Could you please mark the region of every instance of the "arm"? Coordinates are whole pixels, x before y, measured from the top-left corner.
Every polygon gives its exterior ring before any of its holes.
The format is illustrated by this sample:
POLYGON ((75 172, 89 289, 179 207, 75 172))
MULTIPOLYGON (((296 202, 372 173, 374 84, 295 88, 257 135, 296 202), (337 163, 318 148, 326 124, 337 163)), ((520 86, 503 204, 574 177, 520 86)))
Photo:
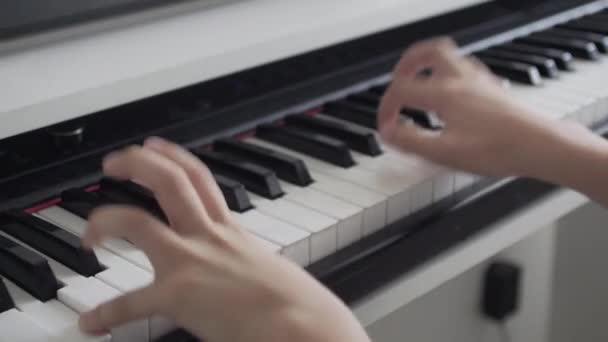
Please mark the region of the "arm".
POLYGON ((459 55, 451 40, 437 39, 418 44, 407 51, 394 71, 394 79, 383 99, 379 112, 379 125, 382 137, 405 152, 416 154, 444 166, 479 174, 500 177, 519 176, 535 178, 572 188, 608 207, 608 187, 603 179, 608 176, 608 142, 579 124, 552 119, 543 113, 537 113, 510 97, 500 82, 479 63, 459 55), (402 107, 413 107, 437 112, 447 126, 440 134, 430 133, 412 125, 399 123, 398 114, 402 107), (433 70, 432 76, 423 78, 418 75, 420 71, 428 68, 433 70))
POLYGON ((81 316, 82 331, 95 335, 102 334, 113 328, 126 323, 154 316, 166 317, 202 339, 212 342, 335 341, 370 342, 363 329, 345 305, 301 268, 263 247, 235 223, 223 197, 209 170, 192 155, 178 146, 158 139, 148 140, 144 147, 132 147, 112 154, 104 161, 104 172, 110 177, 135 181, 152 190, 171 223, 167 225, 141 210, 122 206, 105 207, 95 211, 89 219, 89 228, 83 240, 84 247, 96 246, 108 238, 126 238, 146 253, 155 270, 154 283, 105 303, 81 316))
POLYGON ((594 134, 583 127, 571 126, 556 130, 555 144, 549 139, 542 145, 548 156, 553 156, 548 164, 544 167, 537 166, 535 170, 530 170, 530 176, 568 187, 580 192, 591 199, 608 208, 608 188, 606 180, 608 173, 608 141, 594 134))

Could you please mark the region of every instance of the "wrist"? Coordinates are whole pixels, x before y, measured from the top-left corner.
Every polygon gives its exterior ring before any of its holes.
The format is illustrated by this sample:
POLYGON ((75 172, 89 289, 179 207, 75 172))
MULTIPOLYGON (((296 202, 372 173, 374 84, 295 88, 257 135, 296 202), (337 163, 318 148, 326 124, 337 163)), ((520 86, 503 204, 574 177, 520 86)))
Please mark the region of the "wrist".
POLYGON ((585 127, 576 123, 558 122, 550 129, 546 129, 544 134, 538 135, 539 143, 529 150, 536 156, 531 156, 530 168, 523 175, 571 188, 586 193, 592 192, 596 182, 608 174, 608 142, 595 134, 585 127))

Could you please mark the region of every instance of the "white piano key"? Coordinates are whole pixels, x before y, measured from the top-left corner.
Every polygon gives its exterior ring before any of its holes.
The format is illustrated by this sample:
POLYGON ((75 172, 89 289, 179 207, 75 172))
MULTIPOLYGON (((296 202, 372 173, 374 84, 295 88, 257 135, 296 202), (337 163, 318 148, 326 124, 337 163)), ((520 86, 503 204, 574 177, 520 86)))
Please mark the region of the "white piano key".
POLYGON ((58 341, 54 339, 52 335, 39 326, 27 315, 15 309, 13 309, 0 314, 0 342, 23 342, 58 341))
POLYGON ((533 105, 538 108, 539 112, 548 114, 557 119, 562 119, 566 115, 570 119, 578 119, 578 117, 573 117, 573 115, 577 114, 580 107, 579 105, 569 103, 551 98, 548 98, 547 95, 542 92, 542 88, 538 87, 534 87, 517 84, 513 84, 508 91, 517 99, 533 105))
POLYGON ((311 256, 311 262, 315 262, 337 251, 337 240, 338 236, 337 227, 337 220, 305 207, 292 202, 286 197, 273 200, 268 200, 250 192, 249 194, 252 204, 262 213, 279 219, 305 230, 311 234, 310 241, 311 248, 310 252, 311 256))
POLYGON ((586 124, 590 123, 594 116, 594 110, 593 105, 595 98, 588 94, 582 95, 567 89, 564 89, 557 84, 562 83, 558 80, 548 80, 543 87, 543 95, 549 99, 559 103, 567 103, 577 107, 577 116, 580 122, 586 124))
POLYGON ((415 185, 411 191, 412 195, 411 206, 411 212, 414 213, 427 207, 433 204, 433 182, 430 180, 425 183, 420 183, 422 184, 415 185), (431 191, 428 190, 430 187, 431 191))
POLYGON ((389 152, 375 158, 369 157, 353 151, 356 162, 362 167, 380 174, 385 177, 392 177, 395 183, 400 183, 404 185, 408 188, 418 184, 425 183, 429 178, 433 179, 433 197, 435 202, 452 195, 454 190, 454 174, 444 169, 421 160, 409 157, 403 154, 396 155, 389 152))
POLYGON ((239 213, 233 212, 235 220, 244 228, 261 238, 265 239, 282 247, 283 255, 301 266, 306 266, 310 264, 310 233, 304 231, 293 226, 288 223, 263 214, 254 209, 243 213, 239 213))
POLYGON ((244 230, 245 233, 249 235, 249 237, 261 244, 263 248, 264 248, 273 253, 275 253, 280 254, 282 251, 282 247, 267 240, 261 238, 253 234, 246 230, 244 230))
MULTIPOLYGON (((103 248, 94 248, 94 251, 99 261, 106 269, 94 276, 124 293, 147 286, 153 282, 153 275, 117 256, 111 253, 107 250, 103 248)), ((34 214, 42 219, 54 224, 58 227, 69 231, 63 224, 46 219, 42 214, 34 214)))
POLYGON ((392 167, 405 169, 411 176, 405 181, 409 181, 411 192, 411 204, 410 209, 412 213, 421 210, 434 203, 436 203, 453 195, 456 190, 455 183, 458 172, 444 168, 414 156, 396 151, 390 147, 385 147, 387 160, 392 160, 392 167))
MULTIPOLYGON (((117 289, 99 279, 92 277, 85 278, 51 258, 25 244, 20 242, 5 234, 0 232, 1 235, 18 243, 46 258, 51 269, 59 281, 66 285, 58 290, 57 296, 58 300, 79 313, 93 309, 97 305, 115 298, 123 294, 117 289)), ((149 341, 149 322, 147 319, 128 324, 113 330, 111 333, 113 342, 134 341, 149 341)))
MULTIPOLYGON (((154 275, 150 272, 131 263, 117 255, 110 252, 104 248, 95 248, 95 252, 101 264, 108 269, 94 276, 107 284, 111 285, 122 293, 127 293, 146 286, 152 283, 154 279, 154 275)), ((60 227, 72 232, 78 236, 82 236, 84 232, 80 221, 85 221, 58 207, 54 207, 38 212, 36 215, 60 227), (74 219, 79 227, 78 229, 70 229, 66 226, 72 221, 69 219, 74 219)), ((150 338, 153 339, 160 337, 175 327, 175 325, 162 318, 153 317, 149 319, 150 338)))
POLYGON ((476 176, 475 175, 463 172, 458 172, 455 176, 455 192, 457 192, 465 189, 468 188, 474 184, 476 180, 476 176))
MULTIPOLYGON (((147 285, 153 281, 153 274, 139 265, 144 259, 146 267, 152 268, 145 254, 126 242, 126 247, 114 248, 115 255, 111 253, 112 243, 118 241, 110 241, 110 246, 105 246, 106 249, 95 249, 99 261, 109 269, 96 275, 97 278, 107 283, 116 284, 118 289, 122 292, 128 292, 147 285), (130 257, 140 262, 131 263, 121 257, 130 257), (127 253, 123 252, 127 249, 127 253)), ((54 206, 43 210, 36 213, 36 215, 53 223, 79 236, 83 236, 86 226, 86 221, 62 208, 54 206)), ((153 340, 162 336, 176 327, 174 323, 162 317, 153 317, 149 319, 150 329, 150 338, 153 340)), ((279 252, 281 247, 252 235, 250 236, 255 239, 272 252, 279 252)))
MULTIPOLYGON (((37 212, 39 216, 79 236, 83 236, 86 230, 88 225, 87 221, 78 216, 75 215, 58 206, 54 206, 37 212)), ((145 254, 127 241, 123 240, 108 240, 103 243, 103 246, 108 250, 118 256, 150 272, 153 272, 153 268, 149 260, 145 254)))
POLYGON ((310 170, 312 178, 316 181, 310 187, 320 192, 328 194, 341 200, 355 205, 363 209, 363 236, 366 236, 385 227, 387 223, 387 202, 388 198, 384 195, 371 191, 367 189, 345 181, 310 170))
POLYGON ((445 170, 441 175, 435 177, 433 181, 433 202, 435 203, 447 198, 453 195, 455 191, 455 177, 456 173, 445 170))
POLYGON ((281 181, 281 185, 286 192, 285 198, 293 202, 304 206, 323 214, 331 217, 337 220, 337 249, 347 246, 361 239, 363 235, 363 209, 310 187, 304 188, 298 187, 281 181))
POLYGON ((588 125, 599 120, 608 108, 608 102, 606 98, 608 92, 605 87, 603 81, 608 74, 608 69, 606 60, 605 58, 598 62, 576 61, 576 72, 562 73, 559 79, 548 81, 540 93, 537 88, 533 87, 519 86, 522 96, 535 99, 539 97, 545 97, 544 101, 548 101, 552 99, 556 99, 554 103, 563 103, 564 101, 577 102, 576 115, 579 121, 584 124, 588 125))
POLYGON ((9 281, 5 281, 8 290, 15 303, 16 308, 27 316, 39 326, 59 341, 82 342, 107 342, 111 341, 111 336, 107 335, 98 337, 89 336, 82 333, 79 327, 79 315, 68 307, 56 300, 50 300, 46 302, 41 302, 19 287, 15 284, 9 281))
MULTIPOLYGON (((353 152, 356 161, 365 168, 386 174, 391 173, 397 179, 402 179, 395 181, 410 185, 411 198, 410 211, 418 211, 433 203, 448 197, 458 190, 462 189, 464 180, 460 180, 459 189, 456 185, 457 177, 463 173, 449 170, 416 156, 399 151, 395 147, 384 144, 376 132, 355 124, 328 116, 320 115, 325 119, 374 132, 384 153, 380 156, 374 158, 353 152)), ((387 222, 393 222, 407 214, 400 205, 388 207, 390 218, 387 222)), ((465 182, 471 185, 476 182, 477 177, 468 177, 465 182)))
POLYGON ((577 71, 569 74, 563 77, 563 81, 558 84, 564 88, 573 89, 577 89, 583 92, 595 95, 598 99, 596 117, 594 121, 596 122, 605 118, 608 113, 608 90, 605 86, 605 80, 608 75, 608 59, 604 58, 598 62, 581 61, 577 62, 577 71))
MULTIPOLYGON (((388 212, 387 223, 392 223, 406 215, 410 212, 420 209, 420 203, 424 203, 426 198, 433 198, 435 189, 434 182, 439 182, 438 189, 446 182, 446 170, 439 166, 429 162, 419 157, 399 151, 394 147, 384 144, 379 136, 377 132, 356 124, 321 114, 322 118, 375 133, 381 148, 385 152, 380 156, 372 158, 353 151, 353 155, 358 163, 364 168, 371 170, 385 179, 391 179, 391 183, 396 184, 401 184, 405 192, 410 192, 409 199, 402 198, 402 201, 392 201, 388 203, 388 212), (413 193, 416 186, 416 194, 413 193), (430 179, 434 180, 431 182, 427 181, 430 179), (404 208, 409 210, 404 212, 404 208)), ((451 177, 456 177, 452 173, 451 177)))
MULTIPOLYGON (((297 152, 253 138, 248 140, 249 142, 287 153, 304 161, 310 169, 331 176, 336 177, 382 194, 388 197, 388 204, 387 223, 392 223, 396 217, 398 218, 408 214, 410 203, 411 189, 406 188, 408 185, 400 182, 386 174, 380 174, 368 171, 359 167, 341 168, 297 152)), ((431 186, 428 190, 432 197, 432 182, 431 186)))
MULTIPOLYGON (((83 313, 91 310, 103 303, 107 302, 123 294, 95 278, 84 278, 71 280, 69 285, 59 290, 58 295, 59 300, 63 303, 79 313, 83 313)), ((112 330, 111 334, 113 342, 141 342, 149 340, 149 336, 150 328, 148 319, 139 321, 132 322, 112 330)))

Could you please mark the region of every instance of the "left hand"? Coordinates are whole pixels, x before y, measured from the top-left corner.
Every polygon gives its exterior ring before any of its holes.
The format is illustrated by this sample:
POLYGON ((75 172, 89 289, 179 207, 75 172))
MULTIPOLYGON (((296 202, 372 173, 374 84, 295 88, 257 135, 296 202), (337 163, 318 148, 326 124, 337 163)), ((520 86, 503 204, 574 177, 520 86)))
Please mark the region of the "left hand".
POLYGON ((367 341, 366 335, 346 307, 335 297, 298 266, 266 249, 236 224, 211 173, 198 159, 177 145, 158 139, 148 140, 144 147, 131 147, 111 155, 104 162, 105 175, 115 178, 135 181, 151 190, 170 221, 169 227, 144 211, 132 207, 116 206, 100 208, 91 215, 89 228, 84 238, 84 244, 89 247, 99 245, 105 238, 127 238, 148 256, 155 270, 155 279, 152 285, 127 294, 82 315, 81 326, 84 331, 95 335, 104 333, 117 326, 133 321, 155 316, 167 317, 205 341, 218 342, 261 341, 367 341))

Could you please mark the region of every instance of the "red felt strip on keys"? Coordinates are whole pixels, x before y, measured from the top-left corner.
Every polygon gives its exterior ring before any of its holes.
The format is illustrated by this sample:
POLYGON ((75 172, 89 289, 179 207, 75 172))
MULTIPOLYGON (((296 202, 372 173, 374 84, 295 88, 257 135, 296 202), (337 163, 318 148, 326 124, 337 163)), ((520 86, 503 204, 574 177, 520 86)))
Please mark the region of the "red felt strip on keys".
MULTIPOLYGON (((50 207, 55 206, 61 203, 61 199, 62 198, 58 197, 40 203, 26 209, 24 211, 30 214, 32 214, 41 211, 50 207)), ((99 184, 95 184, 85 188, 85 191, 90 192, 94 192, 99 190, 100 189, 100 185, 99 184)))
POLYGON ((322 110, 322 108, 314 108, 316 109, 312 109, 305 112, 305 114, 315 117, 314 116, 321 114, 322 110))
POLYGON ((94 192, 99 190, 100 189, 100 185, 98 184, 94 184, 96 185, 92 185, 86 188, 85 189, 86 192, 94 192))
POLYGON ((25 212, 32 214, 48 208, 56 205, 60 203, 61 202, 61 198, 55 198, 38 204, 29 208, 25 209, 25 212))
POLYGON ((238 140, 244 140, 255 137, 256 133, 255 130, 249 130, 251 131, 244 132, 237 135, 234 137, 238 140))

